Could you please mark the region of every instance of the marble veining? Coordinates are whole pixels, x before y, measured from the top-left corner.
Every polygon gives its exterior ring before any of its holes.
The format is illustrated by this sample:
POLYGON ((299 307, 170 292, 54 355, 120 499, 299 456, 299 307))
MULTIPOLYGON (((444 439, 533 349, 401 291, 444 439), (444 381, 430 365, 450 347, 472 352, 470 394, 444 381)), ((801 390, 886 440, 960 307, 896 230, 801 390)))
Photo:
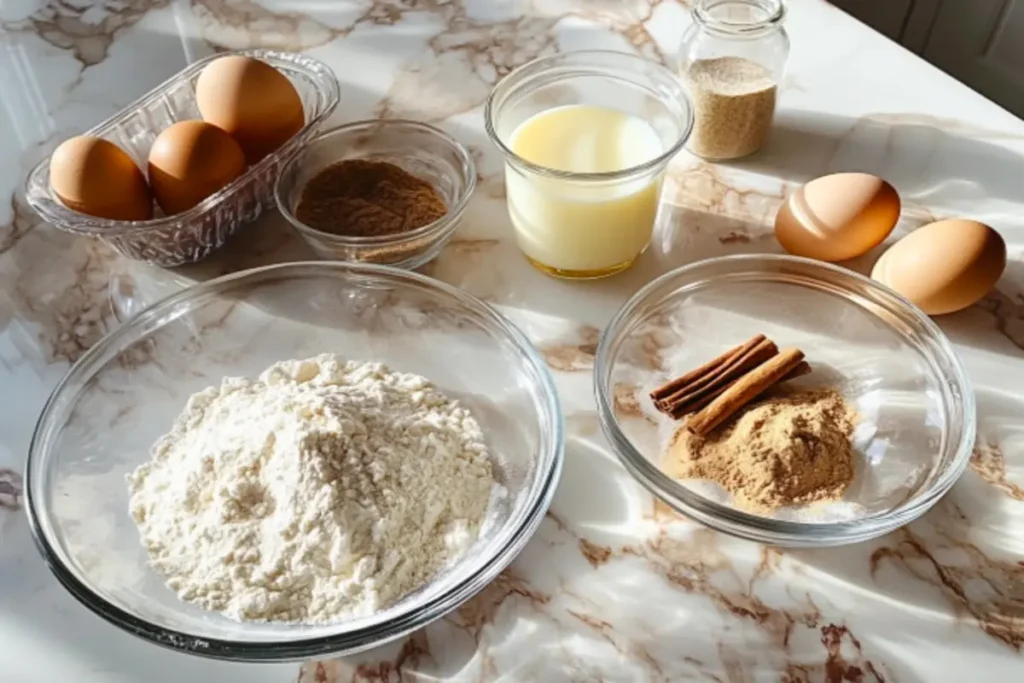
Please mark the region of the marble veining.
MULTIPOLYGON (((1024 517, 1024 299, 1024 124, 821 0, 792 0, 788 22, 793 48, 772 139, 761 153, 730 165, 708 164, 683 153, 670 165, 658 233, 634 269, 608 281, 568 284, 538 274, 519 256, 504 207, 503 161, 484 133, 482 108, 490 88, 507 72, 537 56, 581 48, 629 50, 670 65, 689 19, 687 3, 670 0, 364 0, 300 3, 277 0, 23 0, 0 4, 0 193, 0 523, 0 677, 14 681, 314 683, 426 681, 707 681, 721 683, 909 683, 944 680, 1017 680, 1024 665, 1024 546, 1018 536, 1024 517), (469 146, 478 165, 478 188, 458 235, 424 271, 497 305, 523 328, 556 376, 567 425, 565 474, 550 512, 518 560, 479 595, 448 616, 400 641, 352 657, 283 665, 227 664, 167 653, 94 618, 59 586, 35 551, 25 522, 22 472, 34 421, 68 365, 131 315, 190 284, 236 270, 313 256, 277 216, 266 215, 201 264, 168 271, 123 260, 101 243, 83 240, 46 227, 27 206, 21 188, 29 169, 65 137, 93 126, 195 58, 248 46, 307 51, 336 69, 343 97, 331 123, 374 117, 405 117, 434 122, 469 146), (938 321, 964 359, 978 396, 978 440, 967 472, 945 499, 920 520, 878 540, 845 548, 795 551, 760 546, 708 531, 654 500, 622 469, 599 429, 590 379, 600 331, 628 295, 670 268, 714 255, 780 251, 771 234, 774 212, 789 193, 813 176, 843 170, 876 172, 897 185, 905 204, 895 237, 940 217, 968 216, 991 223, 1006 236, 1011 262, 997 289, 976 306, 938 321)), ((642 417, 640 387, 619 384, 613 396, 618 410, 642 417)), ((662 343, 653 332, 636 361, 661 368, 662 343)), ((142 344, 119 363, 142 372, 150 359, 142 344)), ((110 428, 133 418, 132 411, 110 411, 110 428)), ((879 250, 849 265, 867 273, 879 250)))
POLYGON ((22 478, 20 474, 12 469, 0 468, 0 508, 12 512, 16 512, 21 509, 22 497, 22 478))

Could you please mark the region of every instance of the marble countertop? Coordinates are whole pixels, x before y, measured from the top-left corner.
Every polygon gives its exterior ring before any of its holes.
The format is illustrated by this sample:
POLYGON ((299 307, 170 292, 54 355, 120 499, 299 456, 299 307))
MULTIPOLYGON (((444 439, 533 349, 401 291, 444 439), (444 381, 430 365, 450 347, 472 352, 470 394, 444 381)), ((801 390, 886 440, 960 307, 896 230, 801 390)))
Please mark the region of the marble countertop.
POLYGON ((521 680, 908 683, 947 680, 1019 680, 1024 673, 1024 539, 1024 273, 1024 123, 821 0, 794 0, 788 22, 793 48, 773 137, 765 151, 741 163, 713 166, 684 154, 674 162, 666 194, 668 221, 638 267, 616 278, 583 284, 558 282, 532 270, 517 253, 504 207, 500 159, 483 134, 482 103, 495 80, 529 59, 563 49, 598 48, 633 50, 655 60, 669 60, 689 19, 686 5, 669 0, 461 0, 286 3, 267 0, 121 0, 68 2, 18 1, 0 3, 0 227, 0 679, 25 683, 60 681, 310 683, 353 681, 521 680), (251 47, 303 50, 333 66, 343 86, 335 122, 378 116, 415 118, 438 124, 471 147, 479 162, 480 185, 459 235, 425 271, 500 306, 546 315, 557 334, 534 338, 556 375, 569 426, 564 477, 548 517, 517 562, 479 596, 444 620, 390 646, 349 659, 281 665, 239 665, 202 660, 148 645, 93 616, 60 588, 34 549, 22 508, 21 475, 33 425, 50 391, 75 359, 131 313, 174 290, 222 272, 310 256, 277 216, 269 216, 201 265, 167 271, 121 259, 100 243, 72 237, 42 224, 26 205, 19 189, 29 168, 60 141, 99 122, 194 59, 218 50, 251 47), (668 268, 707 256, 778 250, 769 223, 784 195, 810 177, 841 170, 873 171, 894 183, 906 202, 900 233, 942 216, 970 216, 997 226, 1008 240, 1011 263, 997 290, 969 310, 940 319, 970 370, 978 395, 978 442, 969 470, 946 498, 922 519, 877 541, 838 549, 786 551, 728 538, 663 511, 621 468, 598 429, 590 375, 598 331, 632 291, 668 268))

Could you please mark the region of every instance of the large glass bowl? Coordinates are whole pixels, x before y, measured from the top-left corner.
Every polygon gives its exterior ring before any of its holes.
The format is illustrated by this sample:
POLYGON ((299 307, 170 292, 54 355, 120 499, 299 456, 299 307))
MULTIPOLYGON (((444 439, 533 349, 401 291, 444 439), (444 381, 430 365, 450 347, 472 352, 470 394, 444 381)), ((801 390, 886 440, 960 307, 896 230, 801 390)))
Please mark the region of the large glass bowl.
POLYGON ((675 509, 719 531, 756 541, 786 546, 828 546, 860 541, 884 534, 922 515, 950 488, 968 464, 975 433, 975 404, 970 382, 949 341, 926 315, 890 289, 851 271, 807 259, 774 255, 746 255, 706 260, 672 271, 645 286, 619 311, 603 333, 596 356, 595 388, 602 427, 625 466, 646 488, 675 509), (861 416, 854 435, 855 478, 842 500, 824 505, 782 509, 764 517, 738 509, 724 490, 706 481, 673 479, 662 471, 661 462, 669 439, 679 424, 656 412, 648 395, 653 388, 694 368, 761 332, 783 347, 795 346, 803 350, 815 372, 791 383, 836 386, 861 416))
POLYGON ((355 652, 394 639, 439 618, 473 596, 509 564, 533 534, 549 506, 561 471, 563 430, 559 405, 548 369, 523 334, 492 308, 455 288, 417 274, 379 266, 318 262, 277 265, 226 276, 175 294, 135 316, 84 354, 54 391, 41 416, 32 441, 27 468, 27 508, 36 543, 58 579, 78 600, 111 623, 154 643, 195 654, 234 660, 287 660, 355 652), (349 359, 384 362, 394 369, 424 375, 472 409, 490 443, 497 477, 508 494, 490 508, 481 538, 464 558, 429 584, 379 614, 330 625, 304 626, 266 623, 239 623, 180 601, 149 566, 135 525, 129 515, 126 475, 148 458, 151 444, 169 428, 190 395, 229 376, 254 376, 274 362, 332 352, 349 359))

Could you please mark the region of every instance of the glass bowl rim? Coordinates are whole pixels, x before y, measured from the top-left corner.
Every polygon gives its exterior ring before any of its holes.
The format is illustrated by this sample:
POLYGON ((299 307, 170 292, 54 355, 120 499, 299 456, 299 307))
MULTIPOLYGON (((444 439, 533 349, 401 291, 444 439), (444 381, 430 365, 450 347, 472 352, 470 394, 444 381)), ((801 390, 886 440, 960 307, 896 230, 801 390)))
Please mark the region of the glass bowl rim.
MULTIPOLYGON (((539 176, 581 182, 603 182, 623 180, 642 175, 664 165, 682 149, 691 135, 695 120, 694 106, 688 91, 680 78, 667 66, 632 53, 613 50, 575 50, 538 57, 517 67, 500 79, 492 88, 485 102, 484 113, 485 130, 492 143, 500 150, 505 158, 526 170, 539 176), (494 119, 503 102, 496 102, 499 95, 508 96, 506 91, 514 88, 528 71, 542 67, 546 68, 531 77, 536 78, 561 62, 588 57, 595 59, 620 59, 624 66, 650 68, 658 75, 679 88, 678 98, 685 104, 683 124, 675 142, 656 157, 640 164, 616 171, 579 173, 559 170, 536 164, 520 157, 506 143, 496 129, 494 119)), ((612 74, 600 73, 593 64, 579 67, 570 76, 588 75, 588 70, 607 79, 624 80, 612 74)))
MULTIPOLYGON (((128 233, 139 234, 151 232, 181 223, 187 223, 201 218, 233 197, 255 178, 294 153, 302 138, 316 132, 320 125, 333 113, 340 101, 340 85, 333 71, 326 64, 315 58, 303 53, 261 48, 252 48, 216 53, 192 62, 109 117, 79 135, 84 136, 95 136, 117 120, 163 96, 165 90, 183 79, 190 78, 211 62, 225 56, 247 56, 266 62, 285 61, 314 81, 319 95, 324 100, 322 108, 314 111, 311 119, 292 137, 275 150, 254 164, 247 166, 243 173, 219 190, 183 212, 141 220, 113 220, 82 213, 66 207, 55 198, 50 202, 39 202, 32 192, 26 191, 26 199, 34 210, 50 223, 79 223, 72 230, 100 237, 114 237, 128 233)), ((27 188, 36 176, 49 169, 52 152, 34 166, 27 176, 24 184, 27 188)))
POLYGON ((274 195, 278 210, 291 226, 301 233, 340 245, 373 247, 394 246, 418 240, 433 233, 443 233, 446 228, 453 227, 466 210, 475 190, 477 182, 476 164, 467 148, 455 138, 439 128, 423 122, 406 119, 367 119, 338 125, 319 132, 290 153, 283 163, 275 182, 274 195), (285 197, 286 192, 284 179, 299 163, 299 159, 307 149, 330 138, 358 131, 368 131, 372 134, 384 128, 398 128, 423 132, 437 139, 454 152, 467 170, 467 182, 460 190, 453 206, 444 215, 432 222, 410 231, 393 235, 373 236, 357 236, 339 235, 318 230, 300 221, 288 206, 285 197))
MULTIPOLYGON (((866 540, 895 529, 922 515, 948 491, 967 467, 973 447, 976 428, 975 399, 972 384, 962 362, 950 341, 934 321, 901 295, 861 274, 835 265, 801 257, 777 254, 740 254, 703 259, 671 270, 650 282, 633 295, 616 313, 602 332, 595 357, 594 390, 602 429, 625 468, 650 492, 675 509, 721 532, 750 540, 794 546, 838 545, 866 540), (938 379, 959 388, 963 401, 962 406, 943 400, 943 409, 960 423, 960 433, 952 435, 948 452, 953 454, 946 469, 929 488, 893 510, 857 520, 819 523, 798 522, 762 517, 709 500, 669 477, 638 451, 619 426, 615 415, 613 398, 607 386, 611 378, 612 362, 609 349, 618 339, 638 308, 648 303, 648 296, 671 281, 682 281, 704 268, 730 263, 735 268, 771 263, 787 263, 820 270, 822 279, 849 291, 839 278, 849 278, 889 304, 889 311, 908 318, 921 327, 952 370, 951 376, 938 379)), ((910 347, 919 348, 900 335, 910 347)), ((704 282, 715 280, 714 274, 704 282)))
POLYGON ((267 662, 294 661, 329 655, 353 654, 391 642, 450 613, 485 588, 517 557, 539 527, 553 499, 564 465, 564 418, 555 383, 546 363, 524 333, 500 311, 457 287, 425 275, 389 266, 338 261, 302 261, 273 264, 239 271, 196 284, 165 297, 137 313, 92 346, 71 367, 50 394, 35 425, 29 447, 25 473, 25 510, 33 541, 50 570, 66 590, 93 613, 116 626, 144 640, 169 649, 208 658, 232 661, 267 662), (337 624, 339 632, 297 640, 251 641, 203 637, 160 626, 115 604, 97 592, 68 567, 46 529, 57 529, 39 498, 45 497, 41 475, 46 471, 38 462, 48 453, 40 453, 42 436, 57 426, 48 423, 67 386, 90 378, 93 363, 145 328, 181 306, 252 279, 255 283, 273 274, 305 275, 319 271, 326 273, 346 273, 379 276, 422 287, 452 299, 486 319, 511 342, 523 361, 531 367, 537 380, 542 413, 546 413, 554 426, 549 448, 541 456, 542 467, 517 526, 508 529, 506 543, 474 573, 410 611, 396 615, 393 619, 347 632, 344 621, 337 624))

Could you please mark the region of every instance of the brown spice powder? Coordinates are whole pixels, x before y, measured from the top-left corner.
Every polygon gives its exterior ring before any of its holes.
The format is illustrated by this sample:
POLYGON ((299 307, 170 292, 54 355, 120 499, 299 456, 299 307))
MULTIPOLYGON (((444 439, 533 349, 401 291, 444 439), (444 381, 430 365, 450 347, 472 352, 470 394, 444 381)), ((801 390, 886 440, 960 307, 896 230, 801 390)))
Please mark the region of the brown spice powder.
POLYGON ((448 212, 444 200, 430 183, 389 162, 369 159, 347 159, 325 168, 309 181, 303 189, 295 214, 299 221, 319 231, 343 236, 376 236, 395 235, 420 228, 444 216, 448 212))
POLYGON ((665 465, 666 474, 681 479, 695 478, 715 481, 733 495, 736 505, 756 512, 769 511, 782 507, 839 499, 852 481, 854 474, 851 436, 857 420, 856 414, 835 389, 795 390, 779 388, 763 399, 751 404, 705 437, 696 436, 684 427, 679 429, 672 442, 665 465))

